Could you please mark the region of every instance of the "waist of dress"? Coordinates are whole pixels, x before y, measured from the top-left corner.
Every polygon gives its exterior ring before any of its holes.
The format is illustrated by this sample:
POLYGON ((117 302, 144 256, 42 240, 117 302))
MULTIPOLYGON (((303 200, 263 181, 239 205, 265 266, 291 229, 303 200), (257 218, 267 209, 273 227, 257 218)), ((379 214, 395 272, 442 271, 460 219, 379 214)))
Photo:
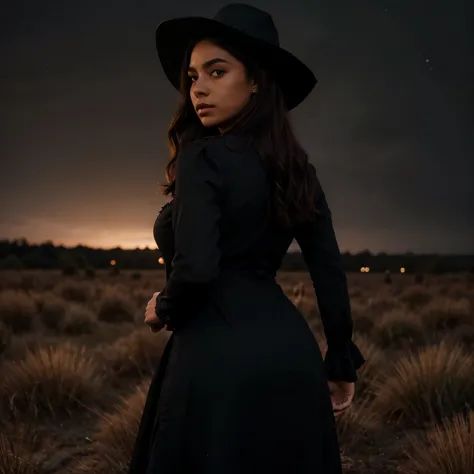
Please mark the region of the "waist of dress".
POLYGON ((276 271, 273 269, 268 267, 255 265, 255 262, 251 262, 244 259, 223 258, 221 261, 220 268, 221 273, 228 274, 233 274, 266 280, 275 281, 276 279, 276 271))

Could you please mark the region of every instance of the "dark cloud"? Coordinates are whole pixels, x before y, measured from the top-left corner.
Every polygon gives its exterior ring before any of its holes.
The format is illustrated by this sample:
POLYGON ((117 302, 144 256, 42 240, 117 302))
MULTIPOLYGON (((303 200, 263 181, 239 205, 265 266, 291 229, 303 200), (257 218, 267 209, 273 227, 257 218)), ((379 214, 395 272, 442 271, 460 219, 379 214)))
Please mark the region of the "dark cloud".
MULTIPOLYGON (((303 59, 315 72, 320 81, 308 99, 291 115, 298 135, 318 169, 333 210, 341 247, 349 250, 470 252, 474 251, 473 121, 472 2, 414 2, 337 0, 333 2, 279 1, 250 2, 271 12, 280 31, 281 44, 303 59)), ((3 7, 0 49, 2 72, 0 80, 2 173, 0 183, 2 235, 9 237, 25 237, 35 241, 45 240, 94 242, 94 235, 109 233, 110 247, 131 241, 131 234, 152 245, 151 223, 164 201, 157 188, 167 159, 166 130, 177 94, 167 82, 157 60, 153 37, 157 23, 167 18, 184 15, 213 15, 222 2, 159 2, 148 0, 131 0, 67 2, 26 0, 3 7)))

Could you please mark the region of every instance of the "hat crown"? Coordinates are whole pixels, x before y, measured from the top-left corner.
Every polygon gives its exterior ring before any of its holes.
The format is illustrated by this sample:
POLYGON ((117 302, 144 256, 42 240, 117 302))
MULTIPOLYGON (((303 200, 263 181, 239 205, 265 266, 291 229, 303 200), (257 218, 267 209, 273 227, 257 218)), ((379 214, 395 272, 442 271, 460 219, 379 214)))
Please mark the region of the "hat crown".
POLYGON ((192 16, 179 18, 164 21, 156 28, 156 45, 159 57, 165 73, 168 79, 177 90, 183 92, 182 75, 183 59, 191 46, 201 39, 222 37, 227 39, 234 44, 238 44, 247 51, 251 51, 253 56, 261 66, 267 70, 278 85, 286 103, 288 110, 292 110, 305 99, 318 81, 311 70, 300 60, 288 51, 280 47, 279 34, 270 14, 253 6, 243 3, 232 3, 221 8, 213 18, 192 16))
POLYGON ((272 18, 270 14, 253 6, 242 3, 235 3, 224 6, 217 12, 213 19, 217 21, 240 31, 255 38, 280 46, 279 35, 272 18))

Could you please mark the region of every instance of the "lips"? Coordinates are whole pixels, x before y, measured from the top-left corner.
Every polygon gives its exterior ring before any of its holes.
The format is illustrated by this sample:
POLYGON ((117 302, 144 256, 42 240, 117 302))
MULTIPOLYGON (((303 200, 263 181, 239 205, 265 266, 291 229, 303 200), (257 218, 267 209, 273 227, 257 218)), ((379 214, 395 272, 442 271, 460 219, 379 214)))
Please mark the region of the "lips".
POLYGON ((199 104, 196 108, 196 110, 198 113, 206 111, 212 109, 210 108, 214 108, 214 106, 207 104, 199 104))

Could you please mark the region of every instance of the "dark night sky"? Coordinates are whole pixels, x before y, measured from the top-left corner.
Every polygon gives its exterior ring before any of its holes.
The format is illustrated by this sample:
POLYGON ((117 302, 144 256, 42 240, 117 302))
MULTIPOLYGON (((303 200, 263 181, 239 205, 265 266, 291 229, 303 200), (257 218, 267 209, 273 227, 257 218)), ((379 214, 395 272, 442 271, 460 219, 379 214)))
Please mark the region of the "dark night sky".
MULTIPOLYGON (((358 251, 474 253, 474 219, 473 20, 472 1, 346 0, 262 0, 249 3, 271 12, 279 30, 281 43, 310 66, 320 81, 307 100, 291 114, 298 136, 317 168, 331 208, 341 250, 358 251)), ((131 248, 149 246, 155 248, 151 230, 156 214, 165 201, 156 183, 164 180, 164 166, 168 159, 166 132, 177 94, 167 82, 159 64, 154 43, 155 27, 164 19, 187 15, 211 16, 226 2, 210 1, 107 0, 59 1, 13 0, 1 8, 1 115, 0 238, 25 238, 34 244, 50 240, 57 244, 131 248)))

